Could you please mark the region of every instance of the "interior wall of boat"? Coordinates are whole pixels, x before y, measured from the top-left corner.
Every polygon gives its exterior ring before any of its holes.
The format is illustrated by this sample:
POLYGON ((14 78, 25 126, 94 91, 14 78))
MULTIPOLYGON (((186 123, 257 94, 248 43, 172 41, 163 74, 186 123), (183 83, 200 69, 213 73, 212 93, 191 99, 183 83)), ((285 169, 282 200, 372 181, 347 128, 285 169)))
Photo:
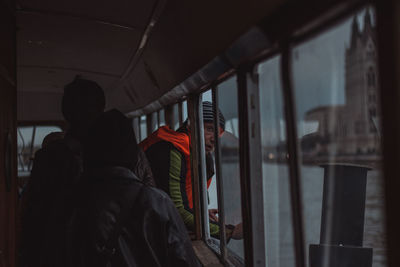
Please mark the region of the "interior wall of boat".
POLYGON ((225 51, 216 57, 203 67, 181 83, 156 100, 142 108, 128 113, 129 116, 135 117, 156 111, 163 107, 174 103, 190 93, 198 93, 213 82, 223 79, 226 75, 230 75, 240 64, 248 60, 271 48, 272 44, 263 32, 257 27, 252 27, 251 29, 241 36, 225 51))
POLYGON ((385 161, 383 166, 385 175, 386 219, 386 231, 388 251, 388 266, 400 266, 400 257, 397 255, 400 248, 399 237, 400 239, 400 215, 397 211, 400 198, 399 192, 400 182, 398 178, 400 151, 400 108, 399 104, 400 98, 400 4, 399 0, 389 0, 387 1, 377 1, 377 20, 379 48, 379 75, 381 107, 382 109, 383 149, 385 161))
POLYGON ((216 56, 227 49, 232 42, 265 16, 274 12, 285 0, 263 1, 259 0, 243 1, 168 1, 164 0, 136 1, 121 0, 111 1, 59 1, 19 0, 17 4, 18 47, 18 120, 62 120, 59 105, 64 85, 73 80, 76 75, 95 80, 105 89, 109 109, 115 107, 127 112, 141 108, 162 96, 204 66, 216 56), (154 16, 155 12, 160 12, 160 16, 154 16))
MULTIPOLYGON (((199 2, 187 1, 168 1, 163 13, 150 37, 142 58, 145 69, 149 77, 134 75, 130 76, 137 81, 132 84, 141 87, 149 80, 153 82, 152 90, 143 90, 133 104, 134 109, 140 108, 163 95, 196 72, 218 55, 224 52, 230 45, 253 25, 279 7, 284 1, 263 1, 253 0, 251 1, 203 1, 199 2)), ((124 109, 125 113, 133 109, 131 104, 130 109, 124 109)), ((132 86, 129 90, 138 90, 132 86)))
POLYGON ((106 90, 113 87, 129 64, 130 57, 135 53, 142 31, 146 26, 154 1, 146 1, 140 4, 141 12, 136 16, 132 16, 130 11, 135 10, 139 7, 136 1, 120 1, 96 2, 98 1, 19 1, 18 6, 17 18, 18 28, 18 120, 61 120, 60 104, 64 85, 73 80, 76 75, 97 81, 106 90))
POLYGON ((0 235, 0 266, 7 266, 14 267, 16 263, 15 258, 16 253, 15 249, 16 235, 16 204, 17 200, 16 171, 16 95, 16 86, 15 37, 15 16, 10 4, 11 1, 4 2, 0 0, 0 36, 1 40, 0 45, 0 153, 0 235))

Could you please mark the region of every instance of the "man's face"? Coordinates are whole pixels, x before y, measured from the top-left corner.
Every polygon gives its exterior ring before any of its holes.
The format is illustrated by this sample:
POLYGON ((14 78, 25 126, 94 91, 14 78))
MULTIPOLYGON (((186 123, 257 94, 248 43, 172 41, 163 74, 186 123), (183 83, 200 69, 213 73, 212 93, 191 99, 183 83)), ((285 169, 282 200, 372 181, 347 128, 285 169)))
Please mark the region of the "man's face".
POLYGON ((214 149, 215 144, 214 135, 214 123, 210 122, 205 122, 204 125, 204 133, 205 149, 206 153, 209 153, 213 151, 214 149))

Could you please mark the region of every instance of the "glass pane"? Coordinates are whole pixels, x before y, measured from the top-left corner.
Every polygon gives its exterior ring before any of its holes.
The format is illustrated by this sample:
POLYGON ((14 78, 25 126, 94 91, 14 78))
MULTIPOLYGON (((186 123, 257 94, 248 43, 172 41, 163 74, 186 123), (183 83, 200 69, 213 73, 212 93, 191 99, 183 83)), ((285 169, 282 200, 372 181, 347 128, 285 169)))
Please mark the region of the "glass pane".
POLYGON ((292 215, 291 210, 289 168, 287 161, 286 122, 284 117, 283 104, 282 88, 280 72, 280 56, 276 56, 258 65, 256 70, 259 76, 260 100, 261 137, 262 149, 262 173, 264 197, 264 207, 265 231, 267 266, 273 267, 277 267, 295 266, 294 238, 292 222, 292 215))
MULTIPOLYGON (((220 136, 221 164, 221 177, 223 181, 224 208, 225 216, 225 223, 229 225, 236 225, 242 223, 241 201, 240 178, 239 136, 238 121, 238 101, 237 80, 236 76, 218 85, 218 106, 225 119, 225 132, 220 136)), ((238 240, 231 239, 227 246, 229 255, 238 258, 239 262, 244 262, 244 243, 242 239, 238 240)))
MULTIPOLYGON (((205 156, 205 163, 206 175, 205 179, 207 179, 207 188, 206 197, 208 206, 208 210, 218 210, 218 199, 216 182, 214 152, 207 152, 204 145, 202 149, 203 149, 205 156)), ((209 244, 220 254, 219 247, 219 236, 214 234, 215 230, 215 226, 213 225, 218 225, 218 223, 209 218, 209 214, 207 212, 205 215, 209 221, 210 228, 209 231, 211 238, 209 244)), ((203 102, 206 101, 212 102, 212 97, 211 90, 202 93, 201 98, 203 102)), ((206 129, 203 124, 204 137, 206 134, 206 129)), ((203 140, 205 145, 206 142, 205 137, 203 140)))
POLYGON ((182 106, 183 104, 183 122, 184 122, 186 121, 188 117, 187 102, 188 101, 184 100, 182 106))
POLYGON ((57 126, 25 126, 21 127, 18 127, 18 138, 17 142, 18 150, 18 176, 24 176, 29 175, 32 165, 31 163, 35 153, 38 150, 42 147, 42 143, 45 137, 49 134, 53 132, 62 132, 61 128, 57 126))
POLYGON ((177 130, 179 127, 179 109, 178 107, 179 103, 177 103, 173 105, 173 121, 172 125, 174 125, 174 129, 177 130))
POLYGON ((165 114, 164 109, 160 109, 162 110, 159 110, 159 120, 160 124, 159 125, 160 127, 165 125, 165 114))
POLYGON ((352 262, 352 266, 366 266, 358 262, 372 258, 373 267, 386 267, 385 248, 383 178, 381 168, 382 159, 380 143, 380 130, 377 123, 380 118, 378 99, 376 35, 373 11, 370 7, 355 14, 343 23, 296 47, 292 51, 293 73, 298 122, 297 123, 302 160, 301 173, 306 246, 310 253, 309 263, 319 266, 332 266, 328 263, 334 260, 340 265, 345 266, 345 262, 352 262))
POLYGON ((32 142, 33 126, 29 126, 27 127, 18 127, 18 138, 17 142, 18 160, 18 175, 20 175, 24 172, 28 172, 27 173, 28 176, 30 170, 28 168, 29 163, 31 160, 31 155, 30 151, 32 142))
MULTIPOLYGON (((210 184, 208 189, 209 205, 209 209, 218 209, 217 191, 216 187, 216 183, 215 174, 212 177, 211 184, 210 184)), ((210 89, 202 94, 202 99, 203 103, 205 101, 212 102, 212 94, 210 89)), ((213 170, 215 170, 214 161, 213 163, 213 170)))
POLYGON ((42 148, 42 144, 45 137, 49 134, 55 132, 62 132, 61 128, 57 126, 24 126, 17 128, 18 136, 17 144, 18 158, 18 188, 20 193, 22 192, 29 178, 32 167, 33 159, 36 151, 42 148))
POLYGON ((139 122, 139 118, 137 117, 136 117, 132 119, 132 125, 136 138, 137 143, 139 143, 141 139, 140 138, 139 122))
POLYGON ((157 112, 153 112, 150 116, 151 116, 151 132, 153 132, 157 130, 158 128, 158 114, 157 112))
POLYGON ((140 117, 140 135, 141 141, 145 139, 147 137, 147 133, 146 116, 144 115, 140 117))
POLYGON ((44 138, 49 134, 55 132, 62 132, 61 128, 57 126, 36 126, 36 130, 34 144, 34 149, 33 153, 34 153, 39 149, 41 148, 44 138))

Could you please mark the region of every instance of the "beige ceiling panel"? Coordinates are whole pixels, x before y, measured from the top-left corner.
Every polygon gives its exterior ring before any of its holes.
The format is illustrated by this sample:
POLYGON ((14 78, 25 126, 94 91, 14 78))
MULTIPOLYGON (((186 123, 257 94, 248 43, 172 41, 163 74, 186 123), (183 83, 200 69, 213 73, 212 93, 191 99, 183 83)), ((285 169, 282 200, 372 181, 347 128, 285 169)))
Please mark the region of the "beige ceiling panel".
POLYGON ((90 79, 96 81, 103 89, 107 88, 114 83, 119 78, 117 77, 104 75, 82 71, 62 69, 47 68, 29 67, 18 67, 18 83, 19 91, 28 92, 62 93, 65 85, 70 82, 74 79, 76 75, 80 75, 83 78, 90 79))
POLYGON ((18 121, 35 121, 58 120, 63 120, 61 112, 61 101, 62 93, 49 93, 27 92, 17 92, 17 117, 18 121))
POLYGON ((144 1, 136 0, 116 0, 110 1, 87 0, 83 1, 79 0, 71 0, 67 1, 61 0, 22 0, 17 1, 19 10, 23 12, 36 12, 79 17, 91 20, 95 20, 132 27, 140 30, 144 28, 148 22, 149 16, 154 6, 155 0, 148 0, 144 1))
POLYGON ((157 97, 156 98, 160 97, 163 93, 160 89, 157 81, 151 70, 146 63, 140 60, 136 66, 133 72, 124 82, 124 83, 115 88, 117 90, 109 90, 107 93, 107 97, 110 102, 106 105, 109 107, 118 107, 121 111, 126 113, 134 110, 143 105, 146 99, 157 97))
POLYGON ((17 23, 19 28, 17 36, 18 46, 18 65, 24 67, 65 68, 83 70, 100 74, 111 75, 118 75, 122 74, 129 63, 130 58, 134 53, 140 38, 140 33, 136 31, 88 21, 72 18, 33 14, 19 14, 17 23))
POLYGON ((77 74, 81 75, 84 78, 96 81, 101 87, 106 88, 115 82, 117 78, 110 76, 81 72, 70 70, 38 68, 20 68, 18 70, 18 87, 19 87, 17 100, 18 112, 18 120, 38 120, 42 121, 47 120, 62 120, 60 100, 62 95, 64 86, 68 83, 72 81, 77 74))

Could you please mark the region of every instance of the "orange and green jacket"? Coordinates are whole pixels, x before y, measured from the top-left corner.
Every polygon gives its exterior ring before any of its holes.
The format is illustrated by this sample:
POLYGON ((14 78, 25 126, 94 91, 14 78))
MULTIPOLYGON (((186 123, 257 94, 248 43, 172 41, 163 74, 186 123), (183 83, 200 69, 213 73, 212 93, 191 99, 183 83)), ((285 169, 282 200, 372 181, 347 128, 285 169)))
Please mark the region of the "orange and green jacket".
MULTIPOLYGON (((144 140, 139 144, 145 152, 150 164, 157 187, 168 193, 179 212, 186 226, 189 230, 194 231, 194 217, 193 210, 192 183, 190 159, 190 139, 187 131, 183 130, 173 131, 167 126, 163 126, 144 140)), ((210 221, 210 235, 219 239, 219 227, 217 223, 210 221)), ((211 176, 207 180, 207 189, 211 182, 211 176)))

